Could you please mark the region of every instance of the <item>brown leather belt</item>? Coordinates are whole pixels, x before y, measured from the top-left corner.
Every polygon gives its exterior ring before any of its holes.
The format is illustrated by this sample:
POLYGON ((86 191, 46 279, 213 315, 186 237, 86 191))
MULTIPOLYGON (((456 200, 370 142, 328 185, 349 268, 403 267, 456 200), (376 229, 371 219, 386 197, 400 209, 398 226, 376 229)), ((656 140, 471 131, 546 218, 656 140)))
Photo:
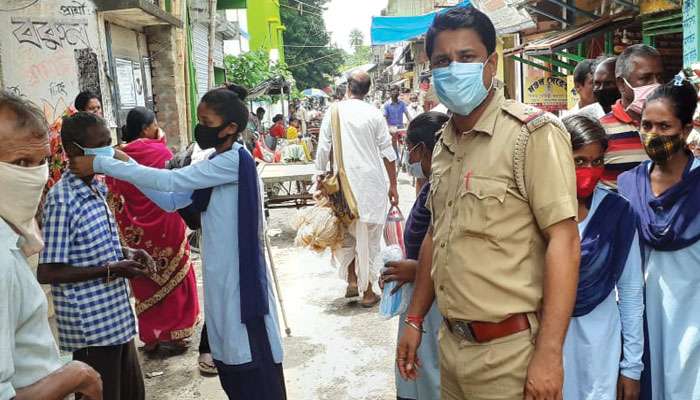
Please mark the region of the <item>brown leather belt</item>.
POLYGON ((483 343, 507 336, 529 329, 530 325, 527 314, 521 313, 512 315, 501 322, 496 323, 476 321, 467 321, 444 318, 448 330, 454 334, 468 341, 476 343, 483 343))

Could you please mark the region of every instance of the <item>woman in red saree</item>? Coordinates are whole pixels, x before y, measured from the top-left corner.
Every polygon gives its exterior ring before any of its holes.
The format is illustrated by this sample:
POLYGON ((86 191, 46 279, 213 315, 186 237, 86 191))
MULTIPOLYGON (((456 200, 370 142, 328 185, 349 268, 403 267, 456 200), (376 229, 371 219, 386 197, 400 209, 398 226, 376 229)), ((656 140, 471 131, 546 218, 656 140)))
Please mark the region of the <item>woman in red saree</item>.
MULTIPOLYGON (((146 351, 154 351, 161 345, 170 349, 181 350, 188 346, 187 338, 193 335, 199 312, 199 306, 195 273, 190 257, 190 248, 186 234, 186 225, 177 212, 169 213, 163 211, 132 185, 126 182, 107 177, 106 181, 109 189, 109 202, 115 214, 123 243, 128 247, 147 251, 157 263, 159 272, 153 275, 131 279, 131 287, 135 297, 140 339, 144 342, 146 351)), ((173 157, 158 126, 153 112, 143 107, 137 107, 129 112, 126 125, 123 130, 123 139, 127 144, 121 149, 141 165, 157 168, 164 168, 167 161, 173 157)))

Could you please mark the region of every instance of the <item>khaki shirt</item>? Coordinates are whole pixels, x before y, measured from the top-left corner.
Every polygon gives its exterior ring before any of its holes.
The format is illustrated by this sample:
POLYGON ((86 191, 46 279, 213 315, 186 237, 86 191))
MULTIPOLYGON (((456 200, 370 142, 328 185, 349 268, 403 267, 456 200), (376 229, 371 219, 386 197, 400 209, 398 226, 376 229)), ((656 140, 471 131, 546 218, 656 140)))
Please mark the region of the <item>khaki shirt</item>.
POLYGON ((499 88, 472 132, 463 134, 456 132, 452 120, 448 121, 434 150, 430 193, 426 205, 432 211, 433 251, 432 273, 439 308, 444 317, 464 320, 498 322, 515 313, 538 311, 542 299, 546 244, 542 231, 556 223, 577 216, 575 174, 570 137, 559 125, 549 122, 532 131, 525 150, 524 181, 528 199, 522 196, 515 181, 513 156, 516 141, 525 122, 535 116, 537 109, 504 98, 499 88))

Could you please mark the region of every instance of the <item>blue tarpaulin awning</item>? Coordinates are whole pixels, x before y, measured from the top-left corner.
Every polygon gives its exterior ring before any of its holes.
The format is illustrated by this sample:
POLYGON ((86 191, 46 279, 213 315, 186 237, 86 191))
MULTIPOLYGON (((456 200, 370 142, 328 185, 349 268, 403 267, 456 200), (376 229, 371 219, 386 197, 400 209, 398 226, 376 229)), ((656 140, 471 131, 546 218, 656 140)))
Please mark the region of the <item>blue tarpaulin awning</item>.
MULTIPOLYGON (((390 44, 408 40, 426 33, 432 23, 436 13, 445 13, 449 8, 438 11, 435 11, 427 14, 416 16, 376 16, 372 17, 371 33, 371 39, 372 45, 390 44)), ((471 1, 467 0, 460 3, 455 7, 465 7, 471 5, 471 1)))

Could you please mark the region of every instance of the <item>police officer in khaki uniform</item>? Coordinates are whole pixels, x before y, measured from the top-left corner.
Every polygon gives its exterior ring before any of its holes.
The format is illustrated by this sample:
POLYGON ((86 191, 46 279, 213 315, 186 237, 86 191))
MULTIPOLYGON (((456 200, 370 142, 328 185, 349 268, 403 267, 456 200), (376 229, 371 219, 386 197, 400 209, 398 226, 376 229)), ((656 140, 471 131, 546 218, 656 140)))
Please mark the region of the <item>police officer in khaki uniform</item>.
POLYGON ((486 15, 473 8, 456 8, 436 17, 426 37, 426 50, 431 62, 434 83, 439 99, 454 114, 445 126, 434 151, 430 193, 427 206, 432 212, 431 231, 423 243, 413 300, 405 322, 408 326, 397 347, 397 363, 404 378, 411 379, 420 373, 420 363, 415 354, 421 339, 422 319, 435 297, 444 320, 439 339, 442 399, 495 400, 561 400, 563 376, 562 347, 575 299, 580 254, 574 167, 569 136, 555 117, 517 102, 506 100, 495 79, 497 67, 496 36, 493 25, 486 15))

